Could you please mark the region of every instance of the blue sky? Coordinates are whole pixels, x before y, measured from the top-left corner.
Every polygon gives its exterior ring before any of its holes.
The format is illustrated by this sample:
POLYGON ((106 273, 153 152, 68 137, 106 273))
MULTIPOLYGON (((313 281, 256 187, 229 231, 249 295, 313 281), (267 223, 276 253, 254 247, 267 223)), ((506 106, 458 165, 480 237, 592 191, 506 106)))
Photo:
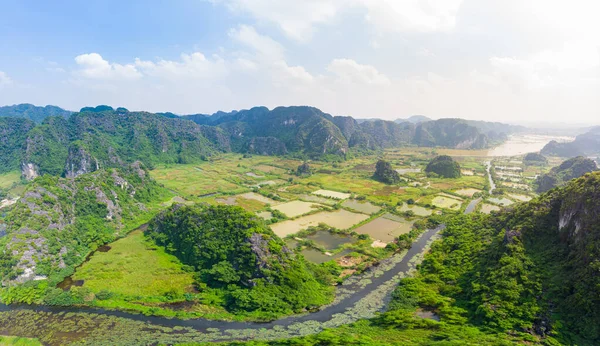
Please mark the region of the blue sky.
POLYGON ((587 123, 600 121, 600 27, 596 18, 600 5, 596 0, 377 0, 200 0, 63 1, 0 0, 0 104, 31 103, 40 105, 51 104, 75 110, 87 105, 108 104, 138 110, 201 113, 246 108, 258 105, 314 105, 329 113, 392 119, 418 114, 431 116, 510 121, 572 121, 587 123))

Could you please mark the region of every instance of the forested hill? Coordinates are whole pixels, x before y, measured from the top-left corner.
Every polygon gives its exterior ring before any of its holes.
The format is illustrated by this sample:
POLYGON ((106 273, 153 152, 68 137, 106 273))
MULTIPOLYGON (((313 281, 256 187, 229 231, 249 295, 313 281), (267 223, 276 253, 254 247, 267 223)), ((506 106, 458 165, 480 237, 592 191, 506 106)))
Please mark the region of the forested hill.
POLYGON ((500 335, 517 335, 535 344, 554 345, 562 344, 595 345, 600 344, 600 222, 600 205, 600 172, 594 172, 572 181, 533 200, 488 216, 474 214, 458 216, 448 221, 442 239, 434 245, 422 264, 416 277, 402 280, 394 296, 390 311, 381 317, 385 325, 407 325, 406 318, 417 308, 434 311, 445 325, 456 326, 474 325, 486 331, 500 335))
POLYGON ((40 177, 29 184, 22 197, 8 212, 4 220, 7 227, 5 236, 0 237, 0 277, 3 285, 11 281, 24 282, 33 279, 36 275, 47 276, 53 284, 67 275, 72 274, 74 267, 82 262, 86 255, 97 247, 114 240, 150 217, 146 204, 158 200, 166 194, 165 190, 149 177, 144 167, 139 162, 119 169, 103 169, 71 179, 48 176, 40 177))
POLYGON ((139 160, 150 168, 159 163, 188 163, 206 159, 219 152, 236 152, 267 155, 293 155, 300 158, 343 160, 350 151, 378 150, 386 148, 412 145, 469 149, 485 148, 507 136, 504 131, 515 131, 513 126, 483 122, 473 125, 462 119, 443 119, 418 123, 377 120, 359 122, 348 116, 332 116, 314 107, 280 107, 270 110, 265 107, 257 107, 247 110, 228 112, 218 112, 212 115, 199 114, 180 116, 170 113, 131 112, 124 108, 113 109, 109 106, 86 107, 74 114, 52 106, 42 107, 19 105, 1 109, 12 109, 12 115, 0 117, 0 173, 20 169, 24 177, 30 179, 43 174, 74 176, 106 167, 117 167, 139 160))
POLYGON ((143 112, 130 112, 123 108, 115 110, 103 106, 95 108, 88 108, 73 114, 67 119, 60 117, 47 117, 41 125, 33 126, 27 119, 0 118, 0 127, 7 136, 0 137, 1 146, 8 148, 0 153, 0 172, 20 169, 25 177, 30 179, 43 174, 74 176, 108 167, 120 167, 138 160, 150 167, 158 163, 184 163, 202 160, 218 152, 230 151, 229 137, 219 127, 201 126, 187 120, 167 118, 159 115, 143 112))
POLYGON ((0 106, 0 117, 8 117, 23 118, 31 120, 37 123, 41 123, 44 119, 51 116, 55 116, 62 117, 66 118, 72 114, 73 112, 65 110, 61 108, 56 106, 48 105, 44 107, 35 106, 31 104, 17 104, 19 105, 5 106, 0 106))
POLYGON ((464 149, 475 149, 486 148, 506 138, 508 134, 524 130, 523 127, 499 123, 479 121, 468 121, 460 119, 447 119, 431 120, 422 116, 412 117, 406 120, 387 121, 378 119, 357 119, 347 116, 332 116, 313 107, 299 106, 301 107, 280 107, 270 110, 265 107, 256 107, 249 110, 234 111, 229 113, 219 112, 212 115, 200 114, 181 116, 199 124, 219 126, 227 130, 232 137, 232 142, 236 149, 267 153, 271 151, 279 152, 283 151, 292 152, 301 149, 309 153, 328 153, 336 155, 346 152, 347 148, 366 149, 370 150, 409 145, 449 147, 464 149), (316 139, 307 144, 307 140, 316 134, 316 139), (268 146, 263 145, 267 138, 271 139, 268 146), (259 145, 253 145, 257 140, 259 145))

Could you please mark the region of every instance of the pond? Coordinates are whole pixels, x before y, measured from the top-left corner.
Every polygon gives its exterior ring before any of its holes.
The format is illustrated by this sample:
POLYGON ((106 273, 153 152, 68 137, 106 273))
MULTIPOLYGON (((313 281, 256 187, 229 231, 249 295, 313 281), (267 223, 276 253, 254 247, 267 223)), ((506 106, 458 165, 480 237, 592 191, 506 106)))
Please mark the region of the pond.
POLYGON ((353 240, 352 236, 334 234, 324 231, 319 231, 315 233, 304 238, 307 240, 311 240, 315 242, 319 246, 324 248, 328 250, 332 250, 337 248, 342 245, 352 242, 353 240))
POLYGON ((382 216, 370 222, 355 229, 354 231, 360 234, 368 234, 373 239, 388 243, 394 241, 399 236, 409 232, 412 228, 413 222, 411 222, 401 219, 403 222, 396 221, 382 216))
POLYGON ((322 206, 315 203, 300 201, 296 200, 296 201, 287 202, 273 207, 271 208, 281 212, 287 216, 287 217, 292 218, 306 214, 314 211, 318 209, 322 206))
POLYGON ((341 209, 333 212, 321 212, 301 217, 294 220, 288 220, 274 224, 270 226, 276 235, 283 238, 288 235, 293 234, 312 226, 316 226, 320 223, 342 230, 347 229, 369 218, 369 216, 363 214, 355 213, 341 209))
POLYGON ((359 212, 367 214, 373 214, 378 212, 382 209, 378 206, 374 205, 369 202, 363 202, 355 200, 347 200, 343 202, 342 206, 353 210, 359 212))

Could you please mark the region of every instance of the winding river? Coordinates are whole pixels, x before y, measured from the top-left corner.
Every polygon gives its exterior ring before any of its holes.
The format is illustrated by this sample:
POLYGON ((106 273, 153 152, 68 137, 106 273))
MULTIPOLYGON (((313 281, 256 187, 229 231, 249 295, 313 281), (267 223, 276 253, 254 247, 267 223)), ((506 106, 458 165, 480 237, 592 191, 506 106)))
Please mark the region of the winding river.
MULTIPOLYGON (((107 316, 141 322, 154 327, 185 328, 187 332, 192 330, 211 336, 201 341, 243 340, 253 338, 260 329, 262 338, 272 338, 306 335, 319 332, 326 328, 330 328, 354 322, 361 319, 374 317, 376 313, 382 311, 390 300, 391 293, 401 278, 410 274, 436 236, 446 225, 441 225, 436 228, 428 230, 417 239, 409 250, 396 254, 358 276, 350 278, 337 288, 336 299, 333 303, 315 312, 287 317, 267 323, 224 321, 201 319, 184 320, 142 315, 125 312, 90 308, 66 307, 54 307, 31 305, 0 305, 0 313, 16 313, 21 311, 44 313, 45 317, 54 316, 59 319, 72 314, 91 314, 91 316, 107 316), (315 326, 316 322, 322 327, 310 329, 310 333, 302 333, 303 325, 315 326), (271 337, 268 331, 276 331, 271 337)), ((0 324, 0 334, 10 333, 10 329, 5 331, 0 324)), ((52 331, 41 328, 40 333, 52 331)), ((31 335, 36 338, 42 335, 31 335)), ((86 329, 91 326, 86 323, 86 329)))

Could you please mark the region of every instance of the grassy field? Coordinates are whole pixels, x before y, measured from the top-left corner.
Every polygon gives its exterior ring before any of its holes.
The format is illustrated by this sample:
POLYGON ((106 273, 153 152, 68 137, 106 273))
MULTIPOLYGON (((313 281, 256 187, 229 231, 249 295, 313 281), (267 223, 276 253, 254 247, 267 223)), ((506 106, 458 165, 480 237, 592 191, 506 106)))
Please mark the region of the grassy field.
POLYGON ((13 184, 20 182, 20 174, 18 171, 14 171, 8 173, 0 174, 0 189, 6 189, 10 188, 13 184))
POLYGON ((8 336, 1 336, 0 334, 0 346, 34 346, 41 345, 43 344, 36 339, 8 336))
POLYGON ((181 264, 175 256, 166 253, 164 249, 155 245, 146 239, 141 231, 137 230, 133 232, 128 236, 110 244, 111 248, 108 252, 98 252, 87 262, 77 270, 73 277, 74 280, 84 280, 84 287, 89 288, 94 294, 105 290, 124 297, 153 296, 162 296, 168 293, 181 295, 187 292, 193 291, 193 280, 192 273, 186 272, 181 269, 181 264))

